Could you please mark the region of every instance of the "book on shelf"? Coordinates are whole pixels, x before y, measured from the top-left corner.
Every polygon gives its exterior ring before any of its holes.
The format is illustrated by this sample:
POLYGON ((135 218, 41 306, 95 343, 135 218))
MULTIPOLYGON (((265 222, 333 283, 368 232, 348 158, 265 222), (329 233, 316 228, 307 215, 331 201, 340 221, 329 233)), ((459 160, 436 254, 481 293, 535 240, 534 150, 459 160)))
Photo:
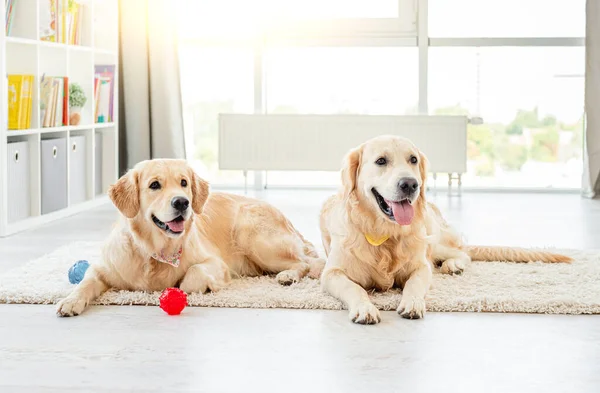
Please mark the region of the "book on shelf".
POLYGON ((84 11, 84 7, 79 3, 73 2, 69 7, 69 11, 67 19, 68 31, 69 32, 68 43, 72 45, 80 45, 81 29, 82 20, 84 11))
POLYGON ((41 41, 57 42, 57 0, 39 0, 39 36, 41 41))
POLYGON ((81 27, 86 7, 85 5, 75 0, 40 0, 39 28, 40 40, 75 45, 81 45, 81 27))
POLYGON ((96 123, 104 123, 114 121, 114 89, 115 65, 96 65, 95 68, 94 93, 94 117, 96 123))
POLYGON ((5 31, 7 36, 9 36, 11 31, 12 23, 14 19, 15 11, 14 13, 15 8, 14 6, 17 1, 20 1, 18 0, 5 0, 5 31))
POLYGON ((31 120, 32 106, 33 96, 34 76, 29 74, 27 78, 24 82, 23 96, 22 98, 26 100, 27 104, 26 108, 22 115, 21 119, 25 124, 25 128, 28 129, 31 127, 31 120))
POLYGON ((68 125, 68 116, 69 86, 67 77, 52 77, 44 75, 40 83, 40 121, 41 127, 58 127, 68 125))
POLYGON ((8 75, 8 129, 13 130, 29 129, 30 127, 31 107, 32 103, 34 76, 32 75, 8 75))
POLYGON ((62 121, 63 125, 69 125, 69 78, 64 76, 63 81, 63 98, 62 107, 63 105, 62 112, 62 121))

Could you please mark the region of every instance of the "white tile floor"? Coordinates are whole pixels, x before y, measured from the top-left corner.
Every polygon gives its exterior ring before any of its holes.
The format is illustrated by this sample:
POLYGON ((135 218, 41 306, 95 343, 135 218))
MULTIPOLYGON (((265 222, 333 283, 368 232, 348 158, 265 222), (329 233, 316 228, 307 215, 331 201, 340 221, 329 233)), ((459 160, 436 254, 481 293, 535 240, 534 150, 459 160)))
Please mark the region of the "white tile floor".
MULTIPOLYGON (((242 392, 372 391, 383 392, 600 392, 600 316, 559 316, 503 314, 428 314, 424 320, 407 321, 390 312, 383 313, 383 323, 375 326, 357 326, 349 323, 345 311, 257 310, 188 308, 180 317, 168 317, 156 307, 93 307, 80 318, 56 319, 53 306, 0 305, 0 392, 64 392, 71 391, 130 392, 242 392)), ((600 249, 600 201, 590 201, 575 195, 518 194, 465 194, 459 198, 440 195, 435 199, 451 222, 461 229, 472 243, 600 249)), ((0 273, 75 240, 100 240, 106 236, 116 215, 112 206, 108 205, 37 229, 0 240, 0 273)), ((283 210, 309 239, 318 242, 317 216, 321 201, 330 193, 323 191, 277 191, 258 194, 283 210)))

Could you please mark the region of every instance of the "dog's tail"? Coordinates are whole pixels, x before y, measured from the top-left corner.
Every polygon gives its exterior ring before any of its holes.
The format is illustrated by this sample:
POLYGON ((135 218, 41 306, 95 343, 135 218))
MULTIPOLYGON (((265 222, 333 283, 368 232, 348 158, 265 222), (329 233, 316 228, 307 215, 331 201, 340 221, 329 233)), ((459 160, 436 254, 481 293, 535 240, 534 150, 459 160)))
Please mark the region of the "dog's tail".
POLYGON ((573 259, 568 256, 547 251, 508 247, 480 246, 466 246, 465 250, 472 260, 479 261, 495 261, 518 262, 531 262, 538 261, 548 263, 571 263, 573 259))

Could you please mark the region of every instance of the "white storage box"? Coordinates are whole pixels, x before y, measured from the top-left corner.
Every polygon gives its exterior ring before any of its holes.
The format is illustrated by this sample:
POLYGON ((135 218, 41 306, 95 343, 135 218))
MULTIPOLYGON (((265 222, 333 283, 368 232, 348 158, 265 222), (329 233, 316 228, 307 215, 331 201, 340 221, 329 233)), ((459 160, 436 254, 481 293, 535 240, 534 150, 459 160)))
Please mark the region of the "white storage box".
POLYGON ((26 140, 22 142, 8 142, 7 148, 8 158, 7 156, 8 182, 8 212, 7 217, 9 223, 21 220, 30 216, 30 165, 29 144, 26 140))
POLYGON ((85 136, 71 136, 69 143, 69 152, 70 156, 69 165, 70 170, 69 177, 69 203, 72 205, 85 202, 86 198, 86 189, 87 157, 86 140, 85 136))
POLYGON ((95 175, 94 173, 95 179, 95 195, 100 195, 104 193, 103 187, 103 183, 102 178, 103 170, 102 166, 103 164, 103 160, 102 156, 103 152, 103 135, 100 133, 96 133, 95 136, 95 175))
POLYGON ((67 142, 66 138, 58 138, 54 139, 41 140, 41 213, 45 214, 68 207, 67 206, 67 142))

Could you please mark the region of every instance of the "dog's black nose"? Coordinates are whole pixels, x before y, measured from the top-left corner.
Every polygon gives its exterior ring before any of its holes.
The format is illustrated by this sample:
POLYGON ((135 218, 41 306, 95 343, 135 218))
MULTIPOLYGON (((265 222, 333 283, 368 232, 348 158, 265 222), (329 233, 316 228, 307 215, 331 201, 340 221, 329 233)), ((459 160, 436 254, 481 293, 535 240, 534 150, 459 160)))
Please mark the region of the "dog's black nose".
POLYGON ((180 212, 183 212, 187 210, 189 206, 189 201, 187 198, 183 197, 176 197, 172 199, 171 204, 173 208, 180 212))
POLYGON ((418 180, 414 178, 405 177, 407 178, 401 178, 398 184, 398 189, 400 193, 404 196, 407 196, 412 194, 419 188, 418 180))

